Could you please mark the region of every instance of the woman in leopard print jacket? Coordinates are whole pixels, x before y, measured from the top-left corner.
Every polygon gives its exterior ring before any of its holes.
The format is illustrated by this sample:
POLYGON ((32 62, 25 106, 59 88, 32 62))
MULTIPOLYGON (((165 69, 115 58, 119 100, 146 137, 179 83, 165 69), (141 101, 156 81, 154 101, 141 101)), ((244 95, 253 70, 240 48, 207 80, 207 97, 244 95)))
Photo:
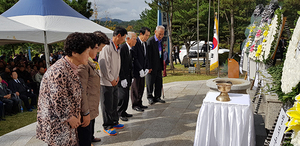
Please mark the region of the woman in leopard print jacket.
POLYGON ((39 98, 38 102, 37 121, 36 137, 41 140, 52 146, 63 146, 61 145, 70 146, 78 145, 77 127, 81 124, 80 120, 81 102, 81 96, 82 90, 81 83, 77 74, 77 66, 81 64, 88 64, 89 52, 93 43, 87 35, 82 33, 73 33, 68 36, 65 43, 65 51, 67 55, 59 60, 48 69, 46 73, 45 73, 41 82, 39 98))

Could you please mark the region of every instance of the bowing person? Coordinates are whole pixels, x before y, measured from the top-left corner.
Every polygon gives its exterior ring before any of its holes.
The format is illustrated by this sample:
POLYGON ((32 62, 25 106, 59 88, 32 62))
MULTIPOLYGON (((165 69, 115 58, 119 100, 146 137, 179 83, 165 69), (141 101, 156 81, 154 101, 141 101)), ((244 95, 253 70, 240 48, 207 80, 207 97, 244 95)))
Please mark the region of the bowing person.
POLYGON ((132 117, 132 114, 128 114, 126 111, 128 107, 129 97, 129 89, 131 85, 132 79, 132 56, 130 52, 132 47, 135 46, 137 37, 136 38, 136 34, 133 32, 128 32, 128 35, 126 35, 126 43, 120 45, 120 50, 121 64, 119 76, 120 77, 120 81, 118 85, 118 112, 119 118, 123 121, 128 121, 128 118, 126 117, 132 117))
POLYGON ((37 118, 36 138, 42 140, 48 144, 48 146, 78 146, 79 144, 78 140, 77 127, 81 125, 81 114, 80 116, 81 109, 81 105, 82 89, 81 82, 79 78, 77 69, 79 65, 88 63, 89 53, 91 49, 92 44, 90 39, 85 34, 79 33, 72 33, 65 39, 64 49, 67 55, 57 61, 49 68, 47 70, 43 77, 41 84, 38 103, 37 118))
POLYGON ((142 103, 142 99, 144 91, 145 85, 145 76, 148 72, 147 50, 146 46, 147 46, 146 42, 150 35, 150 29, 146 27, 142 27, 140 30, 140 33, 136 40, 137 40, 136 45, 132 47, 132 51, 133 65, 133 80, 131 88, 131 93, 132 109, 137 110, 135 111, 143 112, 145 108, 149 108, 147 106, 143 106, 142 103))
POLYGON ((155 35, 150 38, 147 42, 148 55, 149 61, 149 66, 150 70, 152 70, 146 77, 147 93, 147 97, 150 105, 151 105, 157 102, 164 103, 165 103, 165 101, 161 99, 162 87, 162 78, 163 64, 163 60, 164 60, 162 39, 164 36, 165 29, 164 26, 157 26, 155 31, 155 35), (153 94, 153 89, 154 91, 154 97, 153 94))
POLYGON ((92 33, 88 33, 86 34, 92 41, 91 49, 89 53, 88 64, 82 64, 78 66, 78 75, 80 79, 83 90, 82 91, 81 109, 82 125, 77 128, 78 132, 79 142, 80 146, 90 146, 92 142, 98 142, 102 139, 94 137, 94 131, 95 119, 99 114, 100 91, 100 69, 99 64, 92 59, 96 57, 97 53, 101 51, 103 47, 107 44, 109 44, 109 40, 105 34, 99 31, 92 33))
POLYGON ((116 27, 113 33, 113 36, 111 40, 109 45, 104 46, 101 52, 100 51, 98 62, 101 68, 100 73, 100 83, 101 87, 100 98, 102 111, 104 132, 111 136, 117 135, 116 129, 120 129, 124 128, 124 124, 119 124, 119 118, 117 110, 118 102, 118 87, 120 67, 120 51, 118 45, 122 44, 125 40, 127 32, 126 28, 120 27, 116 27))

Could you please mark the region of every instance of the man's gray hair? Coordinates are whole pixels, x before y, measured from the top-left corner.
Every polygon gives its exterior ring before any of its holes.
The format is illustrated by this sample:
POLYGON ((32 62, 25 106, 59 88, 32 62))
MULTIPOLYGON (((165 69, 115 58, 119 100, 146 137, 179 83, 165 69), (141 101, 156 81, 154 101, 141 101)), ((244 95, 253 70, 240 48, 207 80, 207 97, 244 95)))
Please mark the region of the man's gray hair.
POLYGON ((162 25, 160 25, 156 27, 157 32, 160 28, 161 29, 165 30, 165 27, 162 25))
POLYGON ((127 41, 128 38, 131 39, 133 35, 134 34, 136 34, 134 32, 131 31, 127 32, 127 34, 125 40, 127 41))

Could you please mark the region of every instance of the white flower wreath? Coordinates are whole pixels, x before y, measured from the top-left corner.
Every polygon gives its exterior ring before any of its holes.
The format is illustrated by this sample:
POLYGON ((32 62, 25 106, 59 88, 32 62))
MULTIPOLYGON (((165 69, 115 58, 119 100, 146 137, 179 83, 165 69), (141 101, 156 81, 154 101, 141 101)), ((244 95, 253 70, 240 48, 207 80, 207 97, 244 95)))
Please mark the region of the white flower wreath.
POLYGON ((278 23, 277 25, 277 20, 278 18, 276 14, 275 17, 273 19, 269 28, 269 31, 267 36, 266 39, 265 37, 266 41, 262 43, 262 45, 264 52, 264 59, 266 60, 268 57, 271 49, 272 43, 274 39, 274 36, 278 30, 277 29, 278 23))
POLYGON ((292 38, 289 44, 286 55, 286 59, 284 63, 281 81, 282 83, 281 88, 284 93, 288 93, 292 91, 292 88, 296 86, 300 81, 300 74, 299 76, 300 68, 300 55, 296 55, 298 54, 296 52, 299 46, 300 36, 300 16, 295 27, 292 37, 292 38))
POLYGON ((300 130, 295 130, 293 133, 291 139, 292 137, 291 144, 293 144, 295 146, 300 146, 300 130))

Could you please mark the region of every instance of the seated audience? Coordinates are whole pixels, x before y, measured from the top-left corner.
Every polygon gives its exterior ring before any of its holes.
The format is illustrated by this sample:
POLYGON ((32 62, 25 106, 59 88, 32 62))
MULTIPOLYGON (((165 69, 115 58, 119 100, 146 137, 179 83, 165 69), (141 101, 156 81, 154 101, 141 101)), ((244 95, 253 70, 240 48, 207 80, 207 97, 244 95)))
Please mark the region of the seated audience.
POLYGON ((29 62, 26 66, 26 70, 31 76, 30 72, 31 74, 32 71, 33 70, 31 65, 30 64, 29 62))
POLYGON ((3 103, 4 102, 0 101, 0 121, 5 121, 5 119, 3 119, 4 115, 2 115, 3 111, 3 103))
MULTIPOLYGON (((10 94, 13 93, 8 89, 6 84, 2 83, 0 83, 0 99, 2 102, 6 104, 5 107, 5 111, 7 115, 11 115, 13 112, 14 114, 17 113, 19 110, 19 105, 21 104, 21 100, 17 99, 14 94, 10 94)), ((0 77, 0 82, 2 81, 1 75, 0 77)))
POLYGON ((39 56, 39 54, 35 54, 35 56, 32 60, 34 63, 39 62, 41 60, 39 56))
POLYGON ((22 64, 17 71, 18 75, 18 77, 24 80, 26 85, 32 89, 36 90, 37 88, 37 87, 36 83, 33 82, 31 74, 25 70, 25 68, 22 64))
POLYGON ((39 71, 37 66, 35 65, 34 64, 32 71, 31 73, 30 71, 31 76, 34 77, 37 72, 38 74, 38 70, 39 71))
POLYGON ((31 112, 33 108, 34 109, 35 109, 34 107, 37 103, 37 99, 36 95, 32 94, 33 90, 31 89, 27 86, 26 85, 23 79, 19 78, 18 79, 18 75, 16 71, 12 71, 11 75, 13 79, 8 83, 9 87, 9 88, 12 92, 16 94, 16 96, 19 96, 22 101, 23 101, 25 106, 27 110, 27 111, 31 112), (31 103, 29 106, 29 102, 28 97, 32 98, 31 99, 31 103))
POLYGON ((5 65, 1 60, 0 62, 0 73, 3 73, 5 70, 5 65))
POLYGON ((45 71, 44 67, 40 67, 39 70, 39 71, 34 77, 34 81, 38 83, 38 88, 39 90, 39 86, 40 84, 42 79, 45 72, 45 71))
POLYGON ((11 77, 11 73, 10 66, 6 66, 5 71, 2 75, 2 79, 7 82, 9 82, 12 78, 11 77))

